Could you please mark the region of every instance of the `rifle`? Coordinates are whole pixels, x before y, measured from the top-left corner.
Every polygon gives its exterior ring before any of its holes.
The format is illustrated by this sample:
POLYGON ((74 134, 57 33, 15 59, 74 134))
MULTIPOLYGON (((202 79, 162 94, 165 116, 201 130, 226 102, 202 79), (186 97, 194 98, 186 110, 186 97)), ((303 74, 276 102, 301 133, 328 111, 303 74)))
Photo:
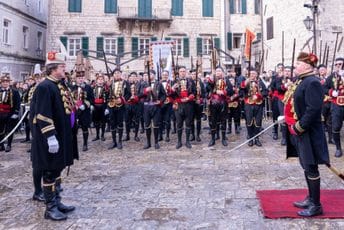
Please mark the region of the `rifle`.
POLYGON ((174 71, 176 71, 175 67, 176 69, 175 65, 174 58, 172 50, 172 46, 171 49, 171 54, 172 58, 171 56, 172 61, 171 65, 172 75, 172 80, 175 80, 176 78, 176 72, 174 71))
POLYGON ((161 57, 161 49, 159 49, 159 62, 157 66, 159 68, 157 70, 158 74, 157 72, 158 76, 157 75, 158 78, 158 82, 160 82, 161 77, 162 73, 161 62, 162 64, 161 57))
POLYGON ((284 68, 284 31, 282 31, 282 64, 284 68))
POLYGON ((294 67, 295 53, 296 40, 294 37, 293 46, 292 60, 291 71, 291 78, 293 78, 294 67))
POLYGON ((148 70, 147 68, 148 79, 149 87, 151 86, 150 71, 150 62, 148 58, 147 62, 147 66, 148 70))
POLYGON ((195 69, 194 68, 193 60, 193 56, 191 56, 191 70, 195 69))

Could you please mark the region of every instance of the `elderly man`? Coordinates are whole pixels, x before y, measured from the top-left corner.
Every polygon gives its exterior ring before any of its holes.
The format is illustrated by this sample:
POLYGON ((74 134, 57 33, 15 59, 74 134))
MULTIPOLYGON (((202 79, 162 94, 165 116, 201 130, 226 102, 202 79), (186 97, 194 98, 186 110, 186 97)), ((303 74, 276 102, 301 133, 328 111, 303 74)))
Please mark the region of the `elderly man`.
POLYGON ((47 77, 36 88, 33 94, 30 109, 30 122, 32 129, 32 144, 31 148, 33 169, 42 170, 43 178, 43 190, 46 206, 44 218, 54 220, 63 220, 67 219, 66 213, 73 211, 76 208, 72 206, 66 206, 61 203, 60 189, 59 189, 61 181, 60 179, 61 173, 64 168, 73 164, 73 159, 78 159, 77 144, 76 138, 73 134, 72 130, 75 126, 75 108, 72 96, 64 81, 65 73, 65 66, 64 55, 60 53, 50 52, 47 54, 46 71, 47 77))

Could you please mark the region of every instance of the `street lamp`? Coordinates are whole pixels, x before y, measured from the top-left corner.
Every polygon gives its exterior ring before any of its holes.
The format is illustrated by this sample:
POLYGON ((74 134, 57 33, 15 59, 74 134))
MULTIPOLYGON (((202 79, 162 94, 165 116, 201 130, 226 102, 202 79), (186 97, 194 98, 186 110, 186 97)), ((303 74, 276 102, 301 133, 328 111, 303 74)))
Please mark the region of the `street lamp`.
POLYGON ((310 31, 312 29, 313 23, 313 19, 308 16, 307 15, 306 19, 303 20, 304 24, 305 25, 307 30, 310 31))

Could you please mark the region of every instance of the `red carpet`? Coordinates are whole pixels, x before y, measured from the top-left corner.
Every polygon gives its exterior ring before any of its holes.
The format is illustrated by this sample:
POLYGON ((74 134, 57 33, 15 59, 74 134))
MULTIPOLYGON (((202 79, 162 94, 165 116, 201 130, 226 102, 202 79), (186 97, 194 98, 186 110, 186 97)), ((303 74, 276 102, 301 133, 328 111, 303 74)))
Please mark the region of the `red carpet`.
MULTIPOLYGON (((293 206, 293 201, 303 200, 307 193, 307 189, 292 189, 290 190, 264 190, 256 191, 257 196, 260 202, 261 208, 264 216, 268 218, 274 219, 279 218, 304 218, 297 215, 297 211, 302 210, 293 206)), ((312 218, 344 218, 344 190, 321 190, 321 201, 323 208, 324 213, 321 215, 312 218)))

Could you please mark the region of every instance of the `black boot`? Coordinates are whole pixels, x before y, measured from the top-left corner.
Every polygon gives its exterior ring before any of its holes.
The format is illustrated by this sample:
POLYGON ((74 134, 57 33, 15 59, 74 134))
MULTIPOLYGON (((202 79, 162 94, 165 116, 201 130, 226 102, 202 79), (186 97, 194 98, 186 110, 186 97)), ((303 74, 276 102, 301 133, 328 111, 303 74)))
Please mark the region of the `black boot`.
MULTIPOLYGON (((251 126, 247 126, 247 133, 248 139, 252 138, 254 136, 253 127, 251 126)), ((252 141, 251 139, 248 143, 248 146, 251 147, 254 145, 253 139, 252 141)))
MULTIPOLYGON (((260 131, 261 129, 261 127, 253 127, 254 131, 254 132, 253 136, 257 135, 260 131)), ((255 142, 254 140, 256 146, 261 147, 262 145, 259 139, 259 136, 255 138, 255 142)))
POLYGON ((5 148, 3 143, 1 144, 0 145, 0 152, 3 151, 5 151, 5 148))
POLYGON ((328 143, 331 144, 335 144, 333 140, 332 133, 331 129, 329 129, 328 134, 328 143))
POLYGON ((178 130, 178 135, 177 133, 178 139, 178 143, 177 141, 176 149, 178 149, 182 147, 182 135, 183 129, 179 129, 181 130, 178 130))
POLYGON ((170 128, 168 128, 167 127, 166 132, 165 142, 170 142, 170 128))
POLYGON ((64 205, 61 201, 62 197, 61 199, 60 193, 57 189, 56 192, 56 197, 58 210, 63 213, 67 213, 75 210, 75 207, 73 206, 68 206, 64 205))
POLYGON ((216 131, 216 138, 214 139, 219 140, 220 138, 220 128, 221 127, 217 126, 216 131))
POLYGON ((62 177, 61 176, 57 178, 56 179, 55 184, 55 188, 57 191, 57 192, 61 193, 63 190, 62 185, 61 187, 62 181, 62 177))
POLYGON ((201 120, 198 120, 196 124, 196 140, 197 142, 201 142, 200 134, 201 130, 201 120))
POLYGON ((109 150, 113 149, 117 147, 116 135, 116 131, 113 131, 111 132, 112 136, 113 144, 108 148, 109 150))
POLYGON ((286 145, 286 131, 287 133, 286 127, 287 129, 286 125, 281 125, 281 132, 282 134, 281 145, 284 146, 286 145))
POLYGON ((33 181, 35 190, 32 199, 38 201, 42 202, 45 201, 44 196, 42 189, 41 180, 42 182, 42 170, 37 169, 33 168, 33 181))
POLYGON ((278 138, 278 124, 275 124, 273 130, 273 140, 277 140, 278 138))
POLYGON ((235 124, 235 134, 238 134, 236 135, 240 134, 240 125, 239 124, 235 124))
POLYGON ((309 193, 311 198, 310 201, 308 208, 298 212, 298 215, 306 217, 316 216, 317 215, 321 215, 323 212, 322 207, 320 201, 320 177, 316 177, 318 178, 308 178, 309 188, 309 193))
POLYGON ((151 147, 151 128, 147 128, 146 131, 146 143, 144 147, 144 149, 147 149, 151 147))
POLYGON ((333 133, 333 139, 335 143, 336 147, 335 157, 341 157, 343 155, 341 146, 340 133, 333 133))
POLYGON ((101 141, 105 141, 105 136, 104 138, 105 132, 105 123, 103 124, 101 124, 101 141))
POLYGON ((227 134, 231 134, 232 132, 232 122, 228 121, 228 125, 227 134))
POLYGON ((190 134, 190 141, 195 141, 195 123, 194 122, 196 121, 193 120, 191 125, 190 134))
POLYGON ((224 129, 222 132, 222 145, 224 146, 228 146, 228 144, 226 138, 226 133, 224 129))
POLYGON ((160 132, 159 128, 153 128, 154 132, 154 139, 155 145, 155 149, 160 149, 159 140, 159 135, 160 137, 159 130, 160 132))
POLYGON ((117 147, 118 149, 122 149, 123 148, 122 143, 123 132, 123 128, 119 128, 118 130, 119 134, 118 144, 117 147))
POLYGON ((190 149, 192 148, 190 141, 191 129, 190 128, 186 128, 186 141, 185 146, 190 149))
POLYGON ((172 123, 173 127, 172 134, 176 134, 176 123, 174 120, 172 123))
POLYGON ((11 150, 11 145, 7 145, 5 149, 5 152, 10 152, 11 150))
POLYGON ((125 141, 129 141, 130 139, 130 124, 126 124, 126 137, 122 140, 125 141))
POLYGON ((95 126, 96 132, 96 136, 93 140, 92 138, 92 141, 96 141, 99 140, 99 133, 100 129, 99 124, 96 124, 95 126))
POLYGON ((87 151, 88 149, 88 135, 89 135, 88 131, 84 131, 83 134, 83 151, 87 151))
POLYGON ((136 125, 134 133, 135 133, 134 140, 137 142, 141 141, 140 140, 138 136, 139 127, 140 126, 136 125))
POLYGON ((211 139, 208 145, 208 147, 214 146, 215 144, 215 138, 216 140, 215 136, 216 134, 216 130, 211 130, 211 139))
MULTIPOLYGON (((307 209, 309 207, 311 200, 310 194, 308 194, 305 198, 305 199, 301 201, 297 201, 293 203, 294 206, 298 208, 305 209, 307 209)), ((305 171, 304 176, 305 174, 305 179, 307 184, 308 192, 311 190, 310 187, 309 180, 305 171)))
POLYGON ((66 220, 67 218, 67 216, 58 209, 58 203, 56 195, 55 185, 53 184, 54 185, 48 184, 50 185, 43 185, 43 190, 45 199, 46 209, 44 215, 45 219, 50 219, 55 221, 66 220))

